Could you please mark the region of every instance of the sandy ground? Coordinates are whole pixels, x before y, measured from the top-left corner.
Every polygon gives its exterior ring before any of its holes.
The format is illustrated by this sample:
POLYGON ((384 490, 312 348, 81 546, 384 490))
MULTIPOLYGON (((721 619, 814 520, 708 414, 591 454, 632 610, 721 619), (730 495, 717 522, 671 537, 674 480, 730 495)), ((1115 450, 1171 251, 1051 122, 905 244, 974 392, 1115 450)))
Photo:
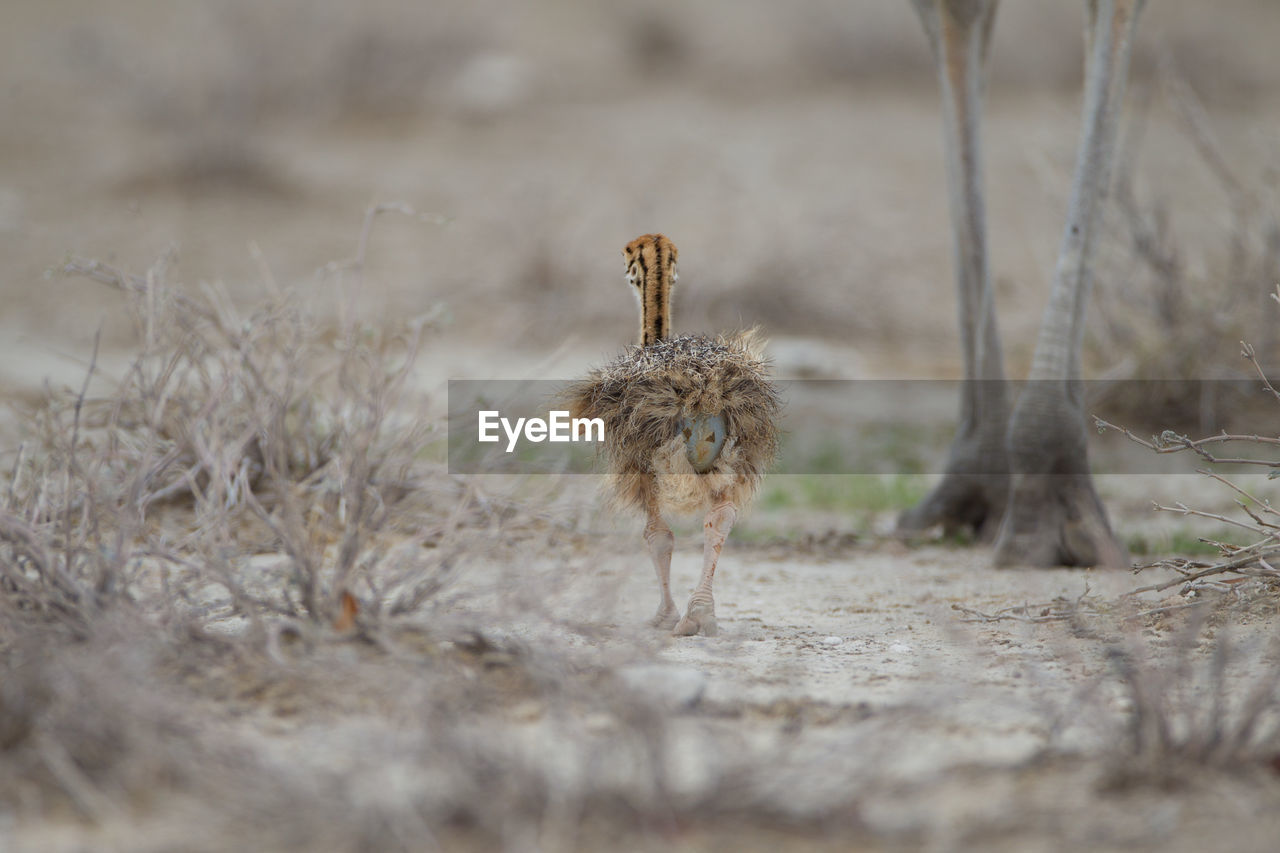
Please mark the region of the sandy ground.
MULTIPOLYGON (((1267 804, 1280 787, 1272 780, 1209 791, 1107 791, 1108 774, 1118 767, 1097 759, 1119 746, 1130 701, 1106 656, 1114 648, 1142 649, 1176 663, 1182 637, 1174 624, 1151 616, 1123 619, 1180 598, 1167 592, 1121 599, 1121 595, 1168 575, 1068 570, 991 570, 985 548, 905 547, 890 541, 839 547, 807 559, 745 546, 727 548, 715 584, 721 636, 661 640, 651 656, 620 670, 640 689, 659 695, 689 723, 711 721, 741 737, 741 749, 778 760, 778 785, 792 786, 797 814, 856 792, 859 816, 874 838, 932 849, 1109 849, 1194 850, 1220 832, 1233 839, 1230 849, 1269 850, 1280 824, 1267 804), (1025 604, 1033 618, 1068 609, 1079 603, 1078 620, 988 619, 1025 604)), ((656 587, 642 553, 579 567, 579 562, 519 568, 536 572, 538 588, 552 590, 549 613, 570 623, 596 613, 614 613, 601 646, 652 643, 642 624, 656 602, 656 587)), ((679 546, 672 567, 675 588, 695 581, 701 554, 679 546)), ((1237 639, 1259 645, 1274 632, 1274 616, 1237 627, 1237 639)), ((694 742, 684 772, 695 780, 717 767, 715 754, 702 756, 694 742)), ((1248 659, 1229 676, 1233 690, 1256 678, 1262 659, 1248 659)))

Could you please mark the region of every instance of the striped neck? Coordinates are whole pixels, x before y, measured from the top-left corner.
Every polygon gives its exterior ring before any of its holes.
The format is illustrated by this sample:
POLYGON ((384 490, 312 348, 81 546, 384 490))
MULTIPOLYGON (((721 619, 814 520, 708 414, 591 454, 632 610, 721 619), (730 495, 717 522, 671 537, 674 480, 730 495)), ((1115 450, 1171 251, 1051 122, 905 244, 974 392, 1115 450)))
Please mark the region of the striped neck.
POLYGON ((664 274, 665 270, 653 269, 642 282, 640 291, 641 311, 640 346, 648 346, 671 336, 671 301, 672 289, 670 280, 664 274))
POLYGON ((675 246, 663 235, 645 235, 629 244, 624 251, 628 264, 628 276, 634 285, 640 303, 641 319, 639 342, 640 346, 648 346, 672 336, 671 308, 677 253, 675 246))

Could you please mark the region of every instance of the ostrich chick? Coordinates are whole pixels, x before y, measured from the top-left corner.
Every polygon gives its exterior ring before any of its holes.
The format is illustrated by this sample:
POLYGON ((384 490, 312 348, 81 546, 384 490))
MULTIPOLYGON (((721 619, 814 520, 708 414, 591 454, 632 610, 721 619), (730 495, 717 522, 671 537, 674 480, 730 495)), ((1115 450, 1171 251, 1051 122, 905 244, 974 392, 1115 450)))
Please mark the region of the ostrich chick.
POLYGON ((624 250, 627 280, 639 299, 641 314, 640 340, 610 364, 595 370, 565 391, 572 417, 601 418, 604 423, 604 452, 609 463, 611 492, 618 507, 643 511, 647 518, 644 536, 660 584, 661 602, 651 624, 680 636, 717 634, 712 585, 719 554, 740 509, 750 501, 777 452, 779 400, 754 330, 727 336, 672 336, 670 305, 676 274, 677 248, 664 235, 650 233, 631 241, 624 250), (705 512, 703 569, 682 618, 670 592, 670 567, 674 538, 663 514, 705 512))

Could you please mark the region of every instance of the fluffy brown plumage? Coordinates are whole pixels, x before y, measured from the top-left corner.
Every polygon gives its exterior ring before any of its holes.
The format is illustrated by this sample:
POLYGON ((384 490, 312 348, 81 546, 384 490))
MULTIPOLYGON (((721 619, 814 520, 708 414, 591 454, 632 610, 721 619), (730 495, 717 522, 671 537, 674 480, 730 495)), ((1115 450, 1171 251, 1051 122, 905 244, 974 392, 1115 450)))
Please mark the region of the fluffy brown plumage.
POLYGON ((667 338, 645 347, 633 345, 611 363, 595 370, 566 390, 567 405, 574 417, 601 418, 604 422, 604 452, 609 463, 613 499, 619 507, 644 511, 655 501, 661 511, 687 513, 707 510, 718 500, 727 500, 741 508, 750 502, 778 449, 776 419, 780 408, 777 393, 768 380, 768 366, 761 354, 757 333, 753 331, 714 338, 698 335, 667 338), (727 437, 709 472, 696 474, 686 454, 686 439, 681 433, 681 423, 696 416, 719 414, 725 419, 727 437))

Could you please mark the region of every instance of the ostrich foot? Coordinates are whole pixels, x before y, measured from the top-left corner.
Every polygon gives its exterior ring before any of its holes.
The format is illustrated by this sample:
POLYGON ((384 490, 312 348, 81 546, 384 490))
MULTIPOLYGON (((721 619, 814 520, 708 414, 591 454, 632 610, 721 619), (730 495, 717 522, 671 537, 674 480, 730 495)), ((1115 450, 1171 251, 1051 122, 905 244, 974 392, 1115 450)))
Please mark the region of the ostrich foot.
POLYGON ((672 631, 673 636, 693 636, 700 633, 708 637, 714 637, 718 635, 718 626, 714 610, 714 603, 709 597, 705 600, 698 600, 695 595, 695 600, 691 600, 686 613, 675 625, 672 631))
POLYGON ((948 472, 932 492, 917 505, 901 513, 897 519, 896 531, 899 536, 908 537, 922 534, 936 525, 941 525, 946 536, 972 530, 978 541, 989 542, 995 539, 1006 507, 1009 479, 1008 474, 987 474, 948 472))
POLYGON ((667 602, 660 606, 656 614, 647 622, 651 627, 662 630, 670 630, 675 627, 680 618, 680 615, 673 602, 667 602))
POLYGON ((978 389, 984 392, 992 422, 974 434, 960 435, 954 440, 943 478, 920 503, 900 514, 896 524, 898 536, 909 537, 922 534, 940 524, 948 537, 970 530, 978 541, 988 542, 995 540, 1008 503, 1010 480, 1009 456, 1004 442, 1006 409, 1000 385, 991 383, 977 383, 978 389))
POLYGON ((711 638, 718 634, 718 626, 716 621, 712 588, 716 567, 723 545, 736 518, 737 510, 732 502, 723 501, 714 506, 707 514, 704 523, 704 558, 702 576, 688 603, 685 615, 675 626, 673 634, 677 636, 692 636, 700 633, 711 638))
POLYGON ((1129 556, 1110 528, 1105 510, 1087 474, 1025 474, 1015 476, 1011 502, 996 544, 994 561, 997 566, 1093 566, 1105 568, 1128 568, 1129 556))

